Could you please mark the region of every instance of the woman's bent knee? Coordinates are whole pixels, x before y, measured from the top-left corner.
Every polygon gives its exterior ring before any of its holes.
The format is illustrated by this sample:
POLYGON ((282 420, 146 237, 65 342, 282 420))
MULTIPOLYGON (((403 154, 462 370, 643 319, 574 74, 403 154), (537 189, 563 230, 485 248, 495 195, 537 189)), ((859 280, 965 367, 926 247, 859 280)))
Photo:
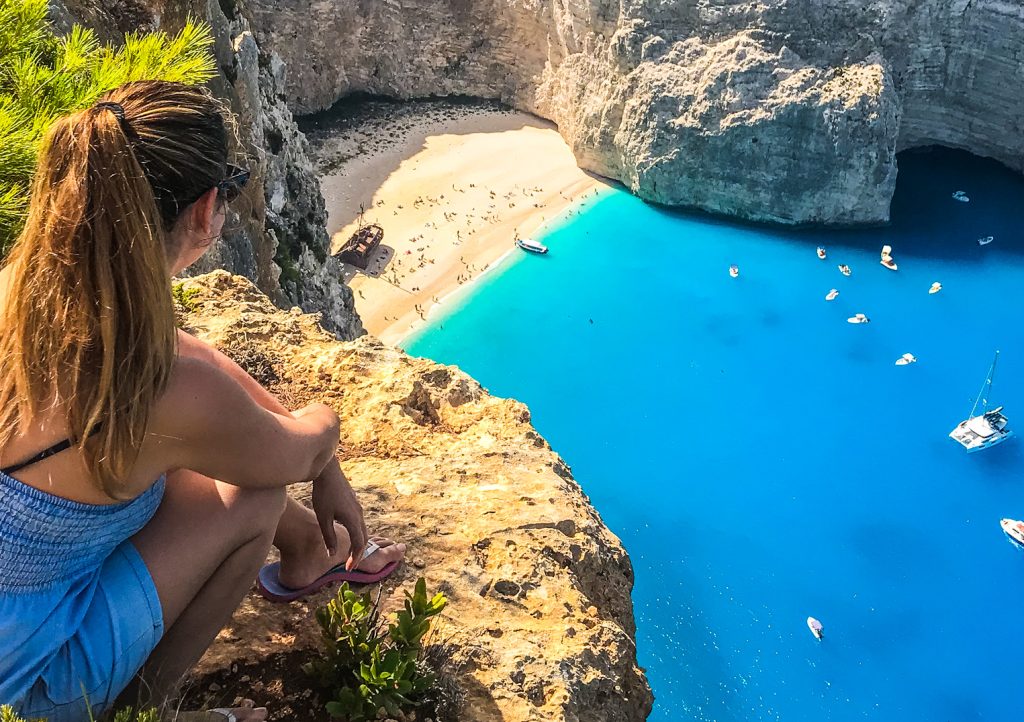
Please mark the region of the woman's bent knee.
POLYGON ((239 489, 239 503, 242 508, 238 510, 252 523, 253 527, 271 534, 275 531, 287 503, 287 492, 285 486, 276 488, 254 489, 239 489))

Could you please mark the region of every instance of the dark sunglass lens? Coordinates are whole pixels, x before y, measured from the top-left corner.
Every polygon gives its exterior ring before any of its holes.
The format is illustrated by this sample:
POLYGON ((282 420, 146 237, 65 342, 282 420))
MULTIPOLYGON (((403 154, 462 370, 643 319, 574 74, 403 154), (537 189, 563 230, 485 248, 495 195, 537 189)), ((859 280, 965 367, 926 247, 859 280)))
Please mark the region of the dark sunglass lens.
POLYGON ((241 191, 240 187, 224 182, 219 186, 219 190, 221 197, 225 202, 230 203, 234 202, 239 196, 241 191))
POLYGON ((233 166, 229 166, 229 176, 218 185, 218 189, 223 199, 228 203, 232 202, 238 198, 249 179, 251 171, 233 166))

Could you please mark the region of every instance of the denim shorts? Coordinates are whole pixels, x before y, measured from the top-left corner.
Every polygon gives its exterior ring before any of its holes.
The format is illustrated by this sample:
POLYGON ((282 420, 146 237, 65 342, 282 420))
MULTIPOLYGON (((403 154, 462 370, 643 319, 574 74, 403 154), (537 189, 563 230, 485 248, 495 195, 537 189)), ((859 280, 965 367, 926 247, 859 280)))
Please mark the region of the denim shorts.
POLYGON ((123 541, 102 565, 93 597, 85 611, 78 630, 48 663, 20 706, 19 713, 29 719, 44 718, 51 722, 87 722, 91 715, 97 718, 110 707, 148 658, 163 635, 162 610, 155 585, 144 562, 131 541, 123 541))

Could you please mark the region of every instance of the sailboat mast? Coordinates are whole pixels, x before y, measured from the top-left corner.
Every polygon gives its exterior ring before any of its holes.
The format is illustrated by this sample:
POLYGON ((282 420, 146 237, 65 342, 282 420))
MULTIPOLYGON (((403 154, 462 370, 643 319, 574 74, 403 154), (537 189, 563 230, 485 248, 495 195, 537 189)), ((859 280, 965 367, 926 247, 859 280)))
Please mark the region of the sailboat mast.
POLYGON ((982 403, 983 414, 987 410, 988 398, 986 391, 990 393, 993 381, 996 366, 999 354, 999 350, 996 350, 994 358, 988 374, 985 381, 971 410, 970 417, 974 417, 978 404, 982 403))

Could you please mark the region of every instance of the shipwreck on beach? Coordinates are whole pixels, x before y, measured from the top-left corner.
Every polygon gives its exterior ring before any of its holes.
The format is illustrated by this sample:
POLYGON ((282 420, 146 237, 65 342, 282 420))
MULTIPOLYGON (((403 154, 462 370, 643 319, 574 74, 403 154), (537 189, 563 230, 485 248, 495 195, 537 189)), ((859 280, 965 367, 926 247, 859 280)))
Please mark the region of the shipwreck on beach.
POLYGON ((383 228, 377 224, 368 224, 359 228, 338 252, 340 260, 364 270, 366 269, 370 258, 379 246, 383 237, 383 228))

